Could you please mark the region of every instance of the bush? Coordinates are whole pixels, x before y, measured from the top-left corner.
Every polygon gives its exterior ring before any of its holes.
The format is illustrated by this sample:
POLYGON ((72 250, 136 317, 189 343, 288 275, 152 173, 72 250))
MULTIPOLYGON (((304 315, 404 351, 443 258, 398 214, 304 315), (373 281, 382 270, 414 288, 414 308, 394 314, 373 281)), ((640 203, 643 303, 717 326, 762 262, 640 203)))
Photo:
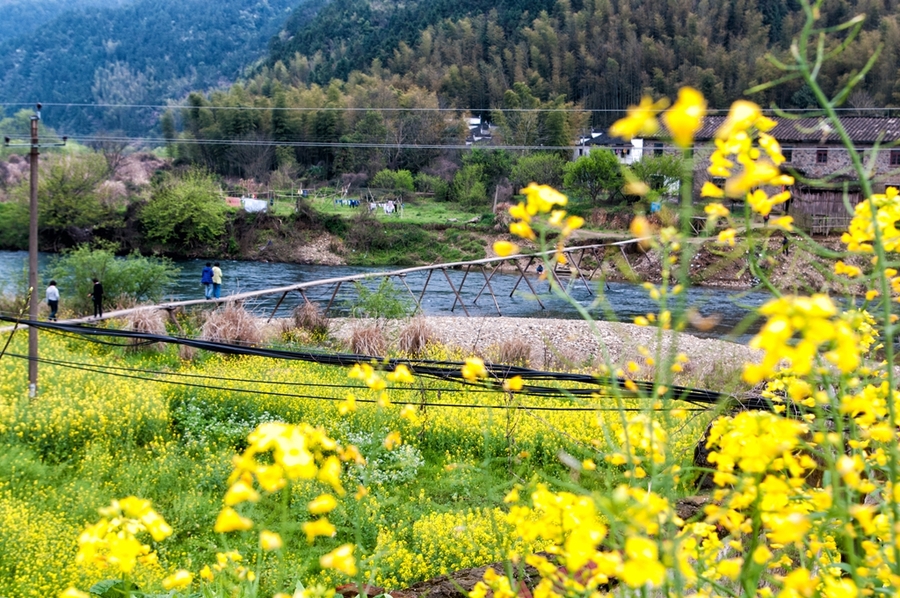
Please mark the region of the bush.
POLYGON ((415 191, 422 193, 432 193, 437 201, 444 201, 449 199, 449 193, 450 185, 440 177, 423 173, 418 173, 415 177, 414 181, 415 191))
MULTIPOLYGON (((164 317, 162 311, 158 309, 143 309, 132 313, 127 318, 127 330, 158 335, 166 335, 167 333, 164 317)), ((143 350, 165 351, 165 343, 147 343, 140 339, 128 338, 128 350, 132 352, 137 352, 143 350)))
POLYGON ((420 316, 412 319, 400 332, 398 339, 398 347, 401 352, 408 355, 418 357, 424 354, 428 345, 436 342, 436 335, 434 331, 428 324, 426 319, 420 316))
POLYGON ((263 340, 263 335, 254 316, 247 311, 240 303, 228 303, 224 307, 209 313, 206 320, 201 329, 201 339, 216 342, 232 343, 250 345, 259 345, 263 340))
POLYGON ((392 171, 388 169, 383 169, 376 174, 372 181, 373 187, 383 189, 412 192, 414 189, 414 181, 411 172, 407 170, 392 171))
POLYGON ((375 356, 380 356, 385 354, 387 349, 387 341, 383 329, 376 325, 371 325, 354 328, 351 335, 350 342, 352 352, 360 355, 375 356))
POLYGON ((361 318, 365 317, 376 318, 396 319, 406 316, 409 312, 408 302, 403 299, 400 292, 388 277, 383 277, 376 290, 372 290, 360 281, 354 281, 357 297, 350 305, 350 312, 353 317, 361 318))
POLYGON ((191 170, 180 178, 167 174, 152 192, 150 201, 140 211, 140 221, 149 239, 180 252, 217 244, 225 233, 226 209, 221 188, 210 175, 198 170, 191 170))
POLYGON ((169 259, 144 257, 135 252, 124 258, 115 257, 110 244, 93 250, 85 244, 74 249, 67 251, 51 260, 47 276, 56 280, 61 293, 61 304, 80 314, 91 313, 91 302, 88 296, 92 288, 92 278, 96 277, 102 282, 107 300, 127 304, 158 301, 172 283, 179 270, 169 259))
POLYGON ((296 327, 309 332, 315 338, 323 339, 327 336, 329 327, 328 320, 318 306, 306 300, 303 304, 298 306, 293 312, 293 319, 296 327))

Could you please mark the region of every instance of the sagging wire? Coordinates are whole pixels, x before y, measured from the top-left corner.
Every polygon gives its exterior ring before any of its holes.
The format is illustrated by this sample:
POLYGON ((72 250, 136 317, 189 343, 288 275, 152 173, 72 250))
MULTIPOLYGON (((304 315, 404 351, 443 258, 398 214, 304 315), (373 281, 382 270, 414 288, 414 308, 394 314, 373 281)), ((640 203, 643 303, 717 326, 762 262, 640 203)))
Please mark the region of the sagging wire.
MULTIPOLYGON (((96 337, 112 337, 140 339, 150 342, 157 342, 181 344, 208 351, 231 355, 243 355, 312 362, 324 365, 336 365, 347 367, 360 363, 373 363, 384 369, 393 369, 402 364, 412 369, 415 375, 445 380, 452 380, 460 384, 473 385, 460 374, 463 362, 390 358, 386 359, 367 355, 339 353, 301 352, 253 347, 242 347, 230 344, 186 338, 68 324, 24 321, 24 323, 41 328, 80 335, 92 342, 97 342, 96 337)), ((614 386, 631 398, 641 398, 640 393, 652 393, 653 383, 649 381, 631 381, 637 392, 625 388, 626 380, 621 378, 599 378, 595 375, 541 371, 517 366, 488 364, 486 368, 490 377, 498 387, 502 381, 516 376, 533 381, 547 381, 583 384, 587 387, 614 386)), ((671 386, 669 396, 674 399, 702 406, 717 404, 730 396, 713 391, 685 387, 671 386)), ((527 393, 536 396, 559 396, 560 388, 527 384, 527 393)), ((568 388, 565 393, 575 396, 590 396, 596 394, 596 390, 589 388, 568 388)), ((0 320, 14 321, 0 315, 0 320)))
MULTIPOLYGON (((317 400, 332 402, 343 402, 345 398, 320 395, 313 395, 260 390, 251 388, 241 388, 168 380, 162 380, 153 377, 107 371, 103 366, 94 367, 38 358, 40 363, 103 375, 185 387, 216 391, 223 391, 268 396, 317 400)), ((640 412, 646 409, 638 407, 632 408, 606 408, 598 406, 582 407, 490 404, 421 402, 422 401, 399 401, 391 400, 390 405, 407 406, 405 405, 444 408, 507 410, 520 410, 568 412, 629 411, 640 412)), ((356 403, 377 404, 380 400, 354 396, 356 403)), ((29 361, 28 356, 10 353, 10 357, 29 361)), ((362 387, 346 386, 360 390, 366 390, 362 387)))

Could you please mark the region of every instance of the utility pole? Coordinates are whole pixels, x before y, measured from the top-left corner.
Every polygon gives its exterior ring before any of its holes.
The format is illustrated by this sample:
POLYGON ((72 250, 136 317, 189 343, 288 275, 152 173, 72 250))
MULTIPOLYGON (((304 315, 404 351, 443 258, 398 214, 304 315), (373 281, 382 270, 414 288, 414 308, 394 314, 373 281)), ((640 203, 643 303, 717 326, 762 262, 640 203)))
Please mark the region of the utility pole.
MULTIPOLYGON (((38 318, 39 292, 37 287, 38 275, 38 173, 39 147, 64 146, 67 138, 63 136, 63 143, 54 143, 40 146, 38 136, 38 125, 41 117, 40 112, 42 105, 38 102, 35 113, 30 119, 30 144, 12 144, 9 137, 4 138, 4 145, 10 147, 30 145, 30 193, 29 216, 29 260, 28 264, 29 274, 29 321, 36 322, 38 318)), ((29 397, 33 399, 37 396, 38 368, 38 329, 33 326, 29 326, 28 360, 29 364, 29 397)))

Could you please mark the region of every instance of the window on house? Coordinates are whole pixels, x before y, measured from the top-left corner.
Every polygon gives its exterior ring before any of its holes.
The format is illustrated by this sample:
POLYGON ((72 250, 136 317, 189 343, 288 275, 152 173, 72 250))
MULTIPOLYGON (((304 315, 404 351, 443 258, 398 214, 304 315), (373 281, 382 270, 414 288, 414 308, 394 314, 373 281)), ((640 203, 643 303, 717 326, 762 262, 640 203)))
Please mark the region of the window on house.
POLYGON ((900 166, 900 149, 891 149, 890 152, 890 166, 900 166))
POLYGON ((816 152, 816 163, 828 163, 828 150, 819 148, 816 152))
POLYGON ((791 163, 792 161, 793 148, 791 147, 785 147, 783 148, 782 149, 782 154, 784 158, 786 163, 791 163))
POLYGON ((661 143, 654 143, 654 154, 655 156, 659 156, 663 155, 663 144, 661 143))

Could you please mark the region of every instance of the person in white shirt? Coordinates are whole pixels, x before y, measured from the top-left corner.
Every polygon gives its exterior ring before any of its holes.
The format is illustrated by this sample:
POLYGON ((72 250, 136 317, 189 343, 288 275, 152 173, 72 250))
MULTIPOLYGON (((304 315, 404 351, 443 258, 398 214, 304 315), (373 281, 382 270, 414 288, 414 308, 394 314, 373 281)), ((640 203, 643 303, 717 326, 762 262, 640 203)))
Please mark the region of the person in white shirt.
POLYGON ((60 295, 55 280, 51 280, 46 291, 46 299, 50 309, 49 321, 56 321, 60 295))

